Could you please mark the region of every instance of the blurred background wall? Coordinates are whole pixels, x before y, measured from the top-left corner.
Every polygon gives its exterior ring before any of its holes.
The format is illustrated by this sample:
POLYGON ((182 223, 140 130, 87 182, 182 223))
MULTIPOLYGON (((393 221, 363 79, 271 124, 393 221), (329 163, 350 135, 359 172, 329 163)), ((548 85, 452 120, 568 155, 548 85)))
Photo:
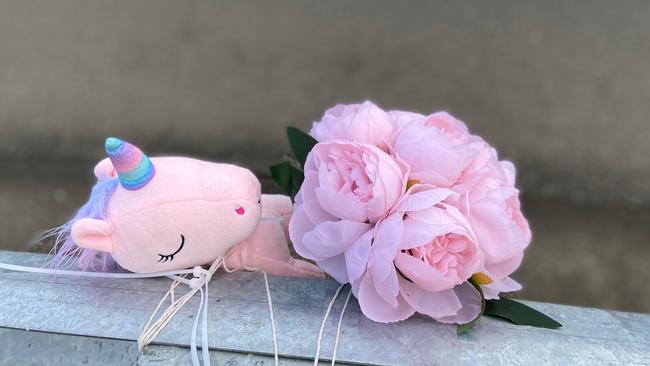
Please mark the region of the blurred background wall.
POLYGON ((650 2, 642 1, 378 1, 175 1, 169 0, 107 1, 0 1, 0 5, 0 213, 3 217, 1 248, 24 248, 39 230, 62 223, 85 199, 91 182, 91 164, 103 157, 103 139, 112 134, 140 145, 150 155, 174 153, 234 162, 253 168, 262 177, 286 150, 283 127, 292 125, 306 129, 331 105, 370 99, 386 109, 407 109, 425 113, 445 109, 467 122, 473 132, 483 136, 519 167, 519 182, 536 236, 519 278, 528 285, 524 296, 535 299, 650 312, 650 295, 642 279, 650 276, 645 262, 650 258, 650 120, 650 2))

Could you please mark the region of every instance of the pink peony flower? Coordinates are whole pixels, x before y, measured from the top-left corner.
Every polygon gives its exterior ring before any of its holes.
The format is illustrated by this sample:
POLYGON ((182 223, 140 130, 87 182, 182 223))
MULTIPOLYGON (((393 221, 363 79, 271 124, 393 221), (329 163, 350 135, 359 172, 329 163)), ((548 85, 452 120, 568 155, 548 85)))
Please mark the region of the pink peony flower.
POLYGON ((467 182, 460 194, 451 195, 447 201, 455 205, 468 219, 476 235, 480 247, 485 257, 485 273, 493 280, 505 278, 517 269, 522 260, 524 251, 531 241, 532 235, 527 221, 521 211, 518 195, 518 190, 514 187, 515 179, 515 169, 512 163, 505 161, 499 162, 494 155, 491 161, 465 178, 467 182))
POLYGON ((411 122, 398 131, 392 143, 391 151, 410 166, 410 179, 440 187, 451 187, 459 181, 466 169, 471 168, 483 155, 488 154, 489 146, 482 140, 469 135, 464 124, 443 111, 424 118, 411 122))
POLYGON ((318 142, 325 142, 339 139, 379 146, 386 149, 388 140, 394 130, 392 123, 387 113, 369 101, 360 104, 343 105, 341 104, 327 110, 319 122, 314 122, 313 126, 310 133, 318 142))
POLYGON ((453 192, 447 189, 438 189, 422 186, 415 186, 407 194, 395 213, 377 224, 373 243, 368 260, 367 270, 360 281, 358 297, 361 308, 365 315, 376 321, 387 322, 402 320, 416 312, 428 315, 438 321, 463 323, 471 320, 480 313, 480 293, 465 282, 475 273, 482 269, 482 256, 469 223, 457 209, 442 201, 453 192))
POLYGON ((407 111, 394 110, 387 112, 393 126, 396 131, 402 128, 412 122, 425 118, 425 116, 421 114, 407 111))
POLYGON ((403 220, 404 230, 398 253, 394 261, 397 268, 403 275, 422 288, 434 292, 449 289, 466 281, 475 273, 482 269, 482 254, 477 245, 477 240, 467 218, 456 208, 442 201, 437 202, 431 197, 440 198, 449 190, 439 189, 428 189, 422 186, 416 186, 409 191, 400 209, 404 214, 403 220))
POLYGON ((369 230, 373 228, 373 224, 387 215, 400 198, 405 189, 405 174, 402 167, 390 156, 375 146, 337 140, 332 142, 318 143, 309 154, 305 166, 305 179, 296 197, 296 206, 289 228, 291 238, 296 250, 303 256, 317 261, 321 261, 342 253, 369 230))
POLYGON ((423 121, 426 126, 435 127, 443 134, 453 139, 458 143, 467 144, 473 136, 471 136, 465 124, 448 113, 443 111, 428 115, 423 121))
POLYGON ((375 321, 388 322, 403 320, 418 312, 444 323, 468 323, 480 313, 481 299, 479 292, 467 280, 478 273, 486 299, 497 298, 500 292, 517 290, 522 287, 508 276, 521 264, 523 252, 531 240, 530 228, 520 209, 514 166, 508 162, 499 161, 495 150, 481 138, 470 134, 464 123, 442 111, 428 116, 402 111, 384 112, 369 102, 358 105, 337 106, 327 111, 321 122, 315 123, 311 133, 320 142, 312 149, 305 164, 305 180, 296 197, 295 211, 289 226, 290 237, 298 254, 317 262, 322 269, 341 283, 350 283, 364 314, 375 321))

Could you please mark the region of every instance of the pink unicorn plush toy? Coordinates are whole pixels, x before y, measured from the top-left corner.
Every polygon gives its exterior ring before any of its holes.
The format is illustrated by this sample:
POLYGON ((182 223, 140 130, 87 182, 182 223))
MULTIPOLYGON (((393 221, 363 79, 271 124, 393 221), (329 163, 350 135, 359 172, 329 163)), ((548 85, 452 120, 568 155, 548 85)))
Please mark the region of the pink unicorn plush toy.
POLYGON ((234 165, 213 163, 182 157, 161 157, 149 158, 136 146, 116 138, 107 138, 105 146, 108 157, 96 166, 94 172, 98 179, 89 200, 71 221, 55 230, 56 240, 54 265, 58 267, 78 254, 76 261, 82 269, 94 268, 99 256, 104 271, 114 263, 129 271, 143 273, 178 270, 211 263, 217 258, 227 256, 226 266, 231 269, 258 269, 270 274, 305 277, 323 277, 322 273, 315 265, 290 257, 288 250, 286 227, 292 209, 289 197, 262 195, 260 181, 248 170, 234 165))

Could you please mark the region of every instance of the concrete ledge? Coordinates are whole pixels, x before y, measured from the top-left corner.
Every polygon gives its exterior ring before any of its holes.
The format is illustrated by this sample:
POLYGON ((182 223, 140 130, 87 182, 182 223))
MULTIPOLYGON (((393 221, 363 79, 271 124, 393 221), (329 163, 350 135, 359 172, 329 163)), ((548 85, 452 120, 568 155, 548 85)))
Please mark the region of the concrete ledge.
MULTIPOLYGON (((47 276, 4 271, 0 275, 0 338, 5 350, 0 357, 2 364, 38 364, 46 360, 51 364, 170 364, 189 363, 189 336, 198 301, 198 297, 184 307, 144 353, 138 354, 134 341, 169 284, 168 279, 134 280, 111 280, 47 276)), ((340 364, 399 365, 554 364, 650 364, 650 315, 610 311, 531 302, 526 303, 557 319, 565 325, 560 331, 518 326, 485 317, 469 334, 458 337, 453 326, 438 324, 424 317, 414 317, 398 324, 379 324, 366 319, 361 313, 357 303, 353 300, 345 315, 337 359, 340 364)), ((218 274, 210 285, 210 345, 215 364, 271 364, 273 349, 270 325, 262 275, 255 273, 218 274)), ((271 276, 270 285, 273 298, 280 354, 285 365, 308 364, 315 353, 318 329, 327 304, 338 285, 333 281, 292 279, 271 276)), ((46 258, 40 254, 0 251, 0 262, 37 266, 46 258)), ((332 352, 336 324, 343 298, 336 304, 325 329, 322 353, 324 362, 332 352)))

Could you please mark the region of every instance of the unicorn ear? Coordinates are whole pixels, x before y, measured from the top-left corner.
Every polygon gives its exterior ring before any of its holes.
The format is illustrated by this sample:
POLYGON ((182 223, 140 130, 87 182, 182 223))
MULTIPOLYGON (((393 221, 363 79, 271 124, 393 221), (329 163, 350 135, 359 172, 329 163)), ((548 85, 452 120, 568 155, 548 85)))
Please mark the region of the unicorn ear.
POLYGON ((117 175, 116 171, 110 159, 111 158, 105 158, 96 165, 94 169, 94 174, 99 180, 103 180, 113 178, 117 175))
POLYGON ((81 247, 109 253, 113 251, 113 234, 114 232, 113 227, 108 221, 88 218, 82 218, 74 222, 71 229, 71 237, 74 243, 81 247))

